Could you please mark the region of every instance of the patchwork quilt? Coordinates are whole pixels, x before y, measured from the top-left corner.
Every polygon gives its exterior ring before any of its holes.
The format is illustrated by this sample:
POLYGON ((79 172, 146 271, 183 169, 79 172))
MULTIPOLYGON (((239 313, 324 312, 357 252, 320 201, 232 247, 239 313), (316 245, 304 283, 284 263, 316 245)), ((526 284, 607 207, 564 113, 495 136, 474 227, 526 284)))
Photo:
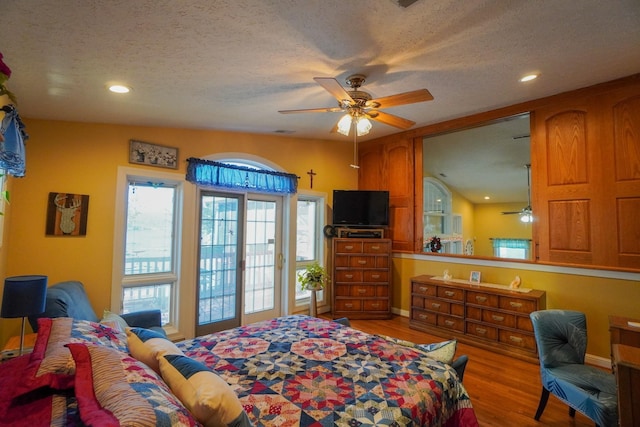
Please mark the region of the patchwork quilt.
POLYGON ((252 422, 257 426, 368 426, 379 425, 402 426, 478 426, 477 420, 467 393, 451 367, 432 359, 418 347, 390 341, 381 336, 368 334, 333 322, 301 315, 278 318, 188 340, 176 344, 186 355, 205 364, 231 385, 252 422))

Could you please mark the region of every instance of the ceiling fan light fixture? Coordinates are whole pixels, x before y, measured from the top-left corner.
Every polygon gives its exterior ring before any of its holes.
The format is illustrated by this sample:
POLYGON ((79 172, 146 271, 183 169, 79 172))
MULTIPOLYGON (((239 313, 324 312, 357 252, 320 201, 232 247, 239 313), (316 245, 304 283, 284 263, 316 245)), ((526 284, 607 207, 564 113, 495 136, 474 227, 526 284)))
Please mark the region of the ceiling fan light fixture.
POLYGON ((345 136, 348 136, 350 131, 352 122, 352 118, 350 114, 346 114, 338 121, 337 126, 337 132, 345 136))
POLYGON ((524 223, 530 223, 533 221, 533 217, 531 213, 527 212, 527 213, 522 214, 520 218, 520 221, 524 223))
POLYGON ((370 131, 372 127, 371 121, 366 118, 366 117, 362 117, 358 119, 357 124, 357 135, 360 136, 367 135, 370 131))

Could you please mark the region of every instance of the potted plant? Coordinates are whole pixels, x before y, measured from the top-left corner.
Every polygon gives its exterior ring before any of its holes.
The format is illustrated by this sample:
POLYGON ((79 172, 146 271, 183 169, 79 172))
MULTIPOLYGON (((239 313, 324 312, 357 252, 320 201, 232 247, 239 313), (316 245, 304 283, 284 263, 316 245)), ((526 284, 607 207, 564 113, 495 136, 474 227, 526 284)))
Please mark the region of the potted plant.
POLYGON ((310 315, 315 317, 317 315, 316 300, 316 291, 322 290, 329 281, 328 275, 325 269, 316 262, 305 267, 305 270, 298 273, 298 280, 303 291, 307 290, 311 291, 310 311, 310 315))

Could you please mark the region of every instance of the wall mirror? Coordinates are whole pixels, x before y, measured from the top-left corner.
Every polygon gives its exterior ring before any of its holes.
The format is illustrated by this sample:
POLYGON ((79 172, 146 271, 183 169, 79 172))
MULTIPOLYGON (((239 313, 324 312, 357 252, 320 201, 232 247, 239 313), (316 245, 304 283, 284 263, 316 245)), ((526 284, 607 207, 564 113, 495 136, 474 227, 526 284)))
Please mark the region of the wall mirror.
POLYGON ((536 217, 527 216, 531 198, 530 187, 530 122, 528 113, 514 116, 471 128, 425 137, 423 143, 423 252, 435 253, 532 260, 532 220, 536 217))

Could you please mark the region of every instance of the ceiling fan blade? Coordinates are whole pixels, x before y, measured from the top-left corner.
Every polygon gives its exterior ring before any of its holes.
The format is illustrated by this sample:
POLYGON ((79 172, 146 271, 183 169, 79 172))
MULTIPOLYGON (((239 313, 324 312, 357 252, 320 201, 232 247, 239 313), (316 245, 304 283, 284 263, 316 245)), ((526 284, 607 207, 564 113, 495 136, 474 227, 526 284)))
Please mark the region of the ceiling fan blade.
POLYGON ((429 101, 434 99, 431 93, 426 89, 417 90, 371 100, 367 102, 367 105, 375 106, 375 108, 384 108, 420 102, 429 101))
POLYGON ((281 110, 278 112, 284 114, 297 113, 318 112, 340 112, 344 111, 342 108, 338 107, 327 107, 323 108, 304 109, 286 110, 281 110))
POLYGON ((524 212, 522 211, 512 211, 508 212, 501 212, 501 214, 506 215, 516 214, 520 214, 524 212))
POLYGON ((349 94, 340 84, 336 79, 332 78, 318 77, 314 77, 314 80, 318 83, 341 103, 342 105, 344 100, 348 103, 352 103, 353 99, 349 94))
POLYGON ((380 111, 376 110, 373 110, 365 113, 370 118, 377 121, 397 128, 404 129, 408 129, 415 125, 415 122, 404 118, 380 111))

